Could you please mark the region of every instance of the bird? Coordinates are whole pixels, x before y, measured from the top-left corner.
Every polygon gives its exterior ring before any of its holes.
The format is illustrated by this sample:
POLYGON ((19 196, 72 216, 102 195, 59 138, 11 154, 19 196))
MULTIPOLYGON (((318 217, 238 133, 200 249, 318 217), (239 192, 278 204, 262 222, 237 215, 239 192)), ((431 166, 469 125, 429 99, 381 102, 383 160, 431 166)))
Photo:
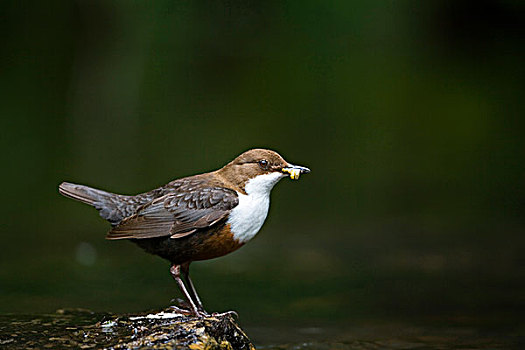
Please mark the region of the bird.
POLYGON ((271 190, 280 180, 288 176, 293 180, 299 179, 300 175, 309 173, 311 169, 289 163, 275 151, 266 149, 256 148, 244 152, 218 170, 173 180, 165 185, 147 192, 134 195, 115 194, 83 185, 66 182, 60 184, 58 190, 64 196, 90 205, 99 211, 100 216, 112 225, 105 238, 109 240, 130 240, 147 252, 162 257, 170 262, 170 273, 187 302, 189 309, 178 309, 195 316, 204 317, 208 315, 189 275, 189 267, 192 262, 216 258, 233 252, 251 240, 261 228, 268 214, 271 190))

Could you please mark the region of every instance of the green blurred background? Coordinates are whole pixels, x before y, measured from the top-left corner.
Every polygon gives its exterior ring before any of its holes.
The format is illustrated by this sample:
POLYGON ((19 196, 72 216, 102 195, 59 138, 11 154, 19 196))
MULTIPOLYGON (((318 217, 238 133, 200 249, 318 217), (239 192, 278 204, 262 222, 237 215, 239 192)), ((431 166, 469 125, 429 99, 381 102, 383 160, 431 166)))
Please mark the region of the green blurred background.
POLYGON ((0 279, 0 312, 51 312, 60 307, 80 307, 98 311, 133 312, 166 306, 178 293, 164 260, 145 254, 129 242, 105 242, 104 236, 109 227, 92 208, 59 196, 57 186, 63 179, 130 195, 148 190, 176 178, 219 168, 249 147, 274 148, 289 161, 311 167, 312 173, 295 182, 284 180, 274 189, 269 219, 256 239, 239 251, 223 258, 191 265, 194 280, 209 311, 238 310, 244 323, 340 324, 368 319, 406 319, 478 322, 488 319, 511 323, 525 312, 525 176, 524 97, 525 87, 524 2, 515 0, 481 1, 1 1, 0 6, 0 56, 2 179, 0 279))

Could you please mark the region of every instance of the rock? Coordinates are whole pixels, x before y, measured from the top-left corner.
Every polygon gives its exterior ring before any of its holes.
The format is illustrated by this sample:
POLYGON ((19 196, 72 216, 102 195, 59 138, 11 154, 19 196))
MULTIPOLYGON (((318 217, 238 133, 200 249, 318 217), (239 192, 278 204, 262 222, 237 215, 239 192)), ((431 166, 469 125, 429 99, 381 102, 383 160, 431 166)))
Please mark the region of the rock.
MULTIPOLYGON (((177 349, 206 350, 219 349, 246 350, 255 349, 246 335, 236 323, 231 314, 212 315, 200 318, 173 312, 168 309, 163 311, 145 314, 131 315, 95 314, 85 310, 60 310, 54 315, 42 315, 32 318, 20 316, 11 318, 11 325, 16 326, 16 333, 6 339, 0 338, 1 345, 12 349, 32 347, 42 348, 119 349, 177 349)), ((0 324, 0 329, 8 330, 9 326, 4 318, 0 324)))

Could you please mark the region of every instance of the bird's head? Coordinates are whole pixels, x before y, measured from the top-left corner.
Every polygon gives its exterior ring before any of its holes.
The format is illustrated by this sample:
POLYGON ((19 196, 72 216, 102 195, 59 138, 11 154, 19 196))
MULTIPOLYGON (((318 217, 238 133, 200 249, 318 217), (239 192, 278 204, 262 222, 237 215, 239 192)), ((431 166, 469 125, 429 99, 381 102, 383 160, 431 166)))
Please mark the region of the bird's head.
POLYGON ((223 168, 219 170, 228 181, 237 185, 240 189, 249 194, 252 192, 269 192, 278 181, 287 176, 294 180, 298 179, 301 174, 310 173, 309 169, 305 167, 292 164, 283 159, 284 158, 275 151, 264 149, 251 149, 241 154, 223 168))

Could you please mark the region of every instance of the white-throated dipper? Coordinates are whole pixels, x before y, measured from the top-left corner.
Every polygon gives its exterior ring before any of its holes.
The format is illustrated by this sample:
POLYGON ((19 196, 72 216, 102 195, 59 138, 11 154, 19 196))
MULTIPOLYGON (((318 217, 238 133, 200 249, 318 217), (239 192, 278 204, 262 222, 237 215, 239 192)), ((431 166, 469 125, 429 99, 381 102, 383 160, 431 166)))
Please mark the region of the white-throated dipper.
POLYGON ((288 176, 292 179, 298 179, 301 174, 311 172, 308 168, 291 164, 286 161, 276 152, 264 149, 253 149, 243 153, 219 170, 178 179, 151 191, 132 196, 111 193, 81 185, 64 182, 59 185, 59 192, 63 195, 88 204, 98 209, 101 217, 109 221, 113 226, 105 238, 110 240, 129 239, 147 251, 170 261, 171 265, 170 272, 191 307, 190 313, 198 316, 206 314, 189 275, 189 264, 194 261, 211 259, 225 255, 236 250, 253 238, 263 225, 269 209, 270 193, 275 184, 284 177, 288 176))

